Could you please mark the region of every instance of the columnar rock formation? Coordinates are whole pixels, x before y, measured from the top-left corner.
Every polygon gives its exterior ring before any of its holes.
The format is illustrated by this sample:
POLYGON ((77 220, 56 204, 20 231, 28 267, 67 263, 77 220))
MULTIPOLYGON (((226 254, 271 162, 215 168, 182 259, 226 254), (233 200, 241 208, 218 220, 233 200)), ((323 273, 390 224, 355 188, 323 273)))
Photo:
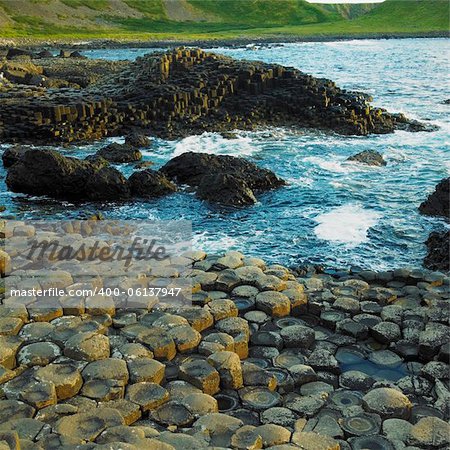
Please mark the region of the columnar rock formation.
POLYGON ((365 94, 345 91, 339 88, 330 80, 315 78, 296 69, 258 62, 240 61, 195 49, 177 49, 164 53, 150 54, 131 62, 114 63, 73 58, 48 58, 31 60, 26 56, 16 56, 19 60, 5 61, 1 69, 12 84, 0 88, 0 141, 59 141, 66 142, 95 139, 108 135, 122 135, 130 128, 140 127, 156 135, 172 137, 208 130, 248 129, 267 124, 322 128, 345 134, 389 133, 398 128, 422 130, 423 126, 400 115, 390 114, 384 110, 371 107, 365 94), (22 84, 29 85, 25 90, 22 84))
MULTIPOLYGON (((403 270, 335 276, 265 264, 263 260, 234 252, 218 256, 192 251, 182 257, 189 262, 193 305, 181 307, 166 303, 145 302, 132 308, 133 298, 55 297, 50 307, 35 307, 29 298, 4 298, 0 307, 0 439, 13 444, 8 448, 124 448, 128 449, 295 448, 314 450, 392 448, 445 449, 450 445, 449 409, 448 277, 437 273, 403 270)), ((60 289, 86 285, 85 271, 71 277, 64 261, 53 277, 60 289)), ((129 272, 118 279, 119 286, 151 285, 157 271, 153 269, 134 280, 129 272)), ((16 225, 11 236, 20 242, 34 238, 32 226, 16 225)), ((95 279, 96 286, 112 286, 108 273, 95 279)), ((159 276, 173 276, 172 262, 159 268, 159 276)), ((26 269, 26 277, 32 276, 28 261, 20 257, 14 259, 26 269)), ((89 223, 85 223, 84 232, 89 233, 89 223)))

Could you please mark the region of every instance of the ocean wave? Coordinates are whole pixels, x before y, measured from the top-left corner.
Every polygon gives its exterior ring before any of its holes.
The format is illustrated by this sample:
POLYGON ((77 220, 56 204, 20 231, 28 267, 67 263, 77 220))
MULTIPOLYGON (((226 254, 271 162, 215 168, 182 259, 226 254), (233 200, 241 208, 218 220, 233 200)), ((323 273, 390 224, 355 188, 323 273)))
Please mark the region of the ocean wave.
POLYGON ((225 138, 218 133, 206 132, 200 135, 195 135, 184 138, 175 144, 175 148, 171 157, 175 157, 187 152, 203 153, 229 155, 239 156, 246 155, 251 155, 260 150, 255 146, 253 145, 251 137, 247 137, 238 135, 234 138, 230 139, 225 138))
POLYGON ((318 224, 314 230, 317 237, 324 240, 346 244, 352 247, 356 246, 361 243, 366 242, 368 238, 367 233, 369 229, 375 225, 381 217, 380 212, 365 209, 358 205, 354 204, 348 204, 336 208, 326 213, 324 213, 316 217, 315 220, 318 224))

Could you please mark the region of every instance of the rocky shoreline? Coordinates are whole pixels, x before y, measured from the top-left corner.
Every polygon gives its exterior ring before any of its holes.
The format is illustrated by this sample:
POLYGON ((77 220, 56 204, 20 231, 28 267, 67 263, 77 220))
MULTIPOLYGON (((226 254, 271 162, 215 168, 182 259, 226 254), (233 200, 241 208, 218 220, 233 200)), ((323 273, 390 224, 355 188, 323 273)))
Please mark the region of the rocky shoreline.
POLYGON ((354 40, 377 39, 444 38, 449 37, 449 33, 441 32, 425 32, 421 33, 364 33, 352 35, 325 35, 305 36, 283 35, 278 36, 224 39, 163 40, 151 39, 153 40, 115 39, 63 39, 51 40, 31 38, 0 38, 0 48, 20 47, 32 50, 37 48, 58 49, 62 48, 69 49, 97 49, 136 48, 152 48, 189 46, 209 48, 224 47, 231 47, 249 45, 264 45, 303 42, 325 42, 354 40))
MULTIPOLYGON (((87 297, 41 309, 6 296, 0 309, 0 439, 12 448, 187 449, 216 448, 253 448, 326 450, 380 448, 388 450, 445 449, 450 445, 449 406, 449 277, 437 272, 405 269, 383 272, 364 271, 357 274, 329 274, 301 268, 294 270, 278 265, 267 266, 263 260, 232 251, 224 255, 208 255, 199 251, 183 255, 191 265, 192 306, 176 307, 163 301, 138 308, 114 307, 116 301, 125 299, 103 299, 95 304, 87 297)), ((34 229, 18 224, 11 237, 23 240, 33 238, 34 229)), ((77 280, 66 275, 58 277, 60 289, 76 284, 77 280)), ((141 287, 155 280, 151 271, 140 275, 141 287)), ((168 264, 156 276, 177 276, 168 264)), ((2 252, 2 271, 9 265, 2 252)))
POLYGON ((196 49, 179 48, 168 52, 145 55, 132 62, 122 61, 89 60, 74 52, 61 51, 59 58, 49 57, 48 52, 32 53, 18 49, 9 49, 1 63, 0 70, 3 74, 0 86, 0 140, 4 142, 59 143, 81 142, 126 134, 134 129, 139 129, 147 134, 171 139, 207 131, 229 131, 235 129, 254 129, 261 126, 291 126, 321 129, 347 135, 365 135, 373 133, 390 133, 397 129, 412 131, 432 131, 434 127, 370 105, 371 98, 364 93, 341 90, 331 80, 312 77, 294 68, 259 62, 241 61, 196 49))

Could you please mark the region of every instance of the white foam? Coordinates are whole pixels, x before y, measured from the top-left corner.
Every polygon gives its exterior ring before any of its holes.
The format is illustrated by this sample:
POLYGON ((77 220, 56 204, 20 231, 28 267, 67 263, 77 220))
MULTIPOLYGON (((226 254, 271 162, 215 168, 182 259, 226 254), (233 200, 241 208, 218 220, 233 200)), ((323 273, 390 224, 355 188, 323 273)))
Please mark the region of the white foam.
POLYGON ((336 155, 332 156, 331 155, 326 158, 314 156, 304 158, 303 161, 311 163, 311 164, 319 167, 324 170, 329 172, 340 173, 348 173, 351 168, 351 165, 344 165, 338 160, 336 155))
POLYGON ((352 247, 367 241, 367 231, 376 224, 382 214, 375 211, 363 209, 360 205, 348 204, 334 209, 326 213, 319 215, 315 219, 318 224, 314 230, 317 237, 324 240, 347 244, 352 247))
POLYGON ((208 252, 223 252, 228 250, 233 247, 237 247, 239 242, 236 238, 226 235, 219 236, 210 234, 210 233, 205 231, 201 233, 195 234, 193 235, 192 248, 195 250, 204 250, 208 252))
POLYGON ((176 143, 172 157, 178 156, 186 152, 207 153, 211 154, 242 155, 250 155, 259 150, 252 144, 252 138, 243 136, 236 135, 236 138, 231 139, 227 139, 216 133, 206 132, 202 134, 190 136, 183 139, 176 143))

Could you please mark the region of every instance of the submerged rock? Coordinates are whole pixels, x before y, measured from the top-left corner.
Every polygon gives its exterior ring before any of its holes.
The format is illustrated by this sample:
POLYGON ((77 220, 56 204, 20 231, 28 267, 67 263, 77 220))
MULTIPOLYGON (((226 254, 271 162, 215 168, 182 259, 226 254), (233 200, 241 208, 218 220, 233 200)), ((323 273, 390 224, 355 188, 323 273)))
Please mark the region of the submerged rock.
POLYGON ((367 150, 354 155, 346 159, 349 161, 354 161, 373 166, 384 166, 387 164, 382 155, 375 151, 371 150, 367 150))
POLYGON ((442 216, 449 220, 450 220, 450 177, 443 179, 437 184, 434 192, 430 194, 426 200, 419 206, 419 210, 422 214, 426 215, 435 216, 442 216))
POLYGON ((127 181, 119 171, 111 167, 105 167, 102 163, 83 160, 64 156, 53 150, 30 150, 9 169, 6 179, 6 184, 11 191, 34 195, 46 195, 58 198, 77 200, 116 200, 129 198, 130 192, 127 181))

